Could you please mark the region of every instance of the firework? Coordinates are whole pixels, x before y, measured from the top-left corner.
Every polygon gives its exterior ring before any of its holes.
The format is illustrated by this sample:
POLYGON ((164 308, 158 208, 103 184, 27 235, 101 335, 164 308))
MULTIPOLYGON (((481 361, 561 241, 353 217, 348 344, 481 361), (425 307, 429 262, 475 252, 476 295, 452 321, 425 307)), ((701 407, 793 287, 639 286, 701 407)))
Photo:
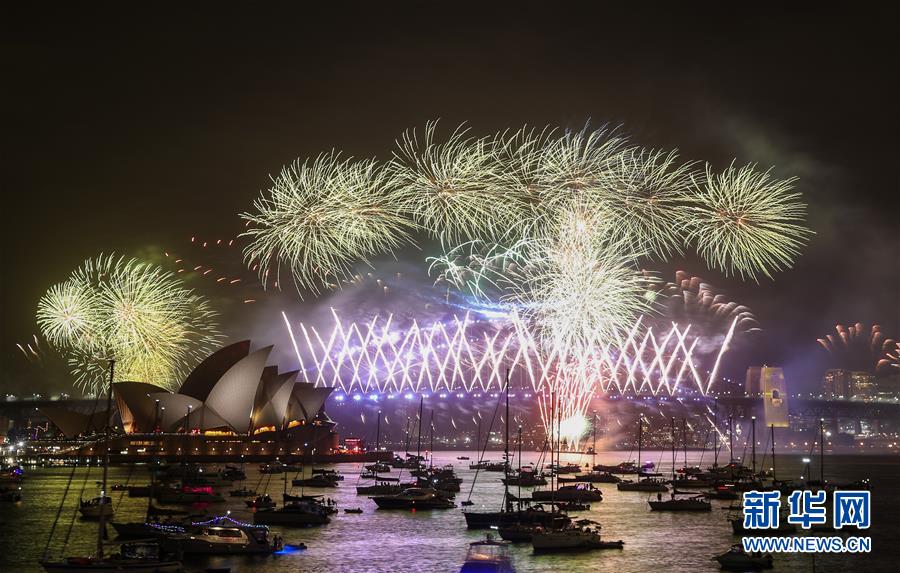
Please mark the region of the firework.
MULTIPOLYGON (((596 339, 585 345, 580 356, 573 356, 570 348, 549 348, 513 315, 501 321, 484 321, 469 313, 422 325, 416 320, 406 323, 395 315, 377 316, 364 322, 344 321, 332 308, 332 324, 323 329, 301 322, 295 328, 284 313, 283 318, 305 381, 321 386, 335 386, 348 393, 377 391, 382 393, 503 390, 505 368, 510 368, 512 378, 523 381, 526 389, 536 392, 560 392, 566 395, 579 394, 587 400, 597 392, 618 393, 672 394, 686 385, 701 393, 708 393, 714 377, 701 375, 694 356, 698 338, 689 327, 672 326, 659 332, 640 317, 623 335, 610 340, 596 339)), ((727 350, 727 339, 719 352, 717 359, 727 350)))
POLYGON ((596 193, 603 193, 610 182, 610 171, 616 166, 619 155, 625 148, 627 140, 613 129, 605 127, 591 131, 586 125, 581 131, 567 130, 559 137, 550 139, 541 151, 538 163, 538 169, 540 193, 547 204, 551 206, 589 199, 596 193))
POLYGON ((834 333, 818 339, 819 344, 829 352, 834 367, 855 371, 891 371, 891 364, 897 364, 897 353, 900 347, 898 342, 885 336, 879 325, 875 324, 869 330, 861 322, 848 326, 837 324, 834 333))
POLYGON ((250 225, 242 235, 251 240, 243 252, 249 265, 257 264, 261 279, 265 285, 273 268, 276 282, 282 283, 280 275, 282 265, 288 265, 298 290, 307 289, 316 293, 350 275, 352 265, 360 261, 369 262, 369 257, 395 249, 408 239, 408 221, 403 215, 402 197, 395 191, 395 184, 389 172, 374 161, 341 160, 338 153, 330 153, 302 163, 298 161, 282 170, 280 176, 274 179, 272 188, 254 203, 256 212, 241 215, 250 225))
POLYGON ((885 358, 878 361, 877 369, 900 369, 900 342, 895 342, 892 349, 890 345, 886 344, 887 349, 885 353, 885 358))
POLYGON ((390 166, 405 211, 410 212, 416 223, 434 236, 454 240, 496 236, 499 230, 518 222, 522 216, 522 205, 518 196, 501 184, 503 165, 497 161, 492 141, 487 138, 469 138, 464 127, 457 128, 444 143, 436 140, 437 122, 429 122, 420 138, 415 130, 407 131, 397 143, 398 147, 390 166))
POLYGON ((105 360, 115 358, 120 379, 146 381, 165 387, 173 387, 181 382, 188 370, 215 348, 221 339, 215 324, 215 316, 204 299, 185 288, 176 276, 152 265, 131 259, 102 256, 87 261, 65 282, 51 287, 38 303, 37 320, 44 336, 67 360, 79 386, 94 393, 103 386, 105 379, 105 360))
POLYGON ((688 239, 710 266, 726 273, 749 277, 757 281, 760 274, 771 278, 773 272, 790 267, 811 233, 802 223, 806 207, 800 200, 800 194, 791 192, 795 179, 780 180, 771 178, 768 171, 759 173, 753 165, 737 168, 733 164, 721 174, 714 174, 707 165, 705 176, 694 181, 690 195, 689 217, 680 223, 689 230, 688 239))
MULTIPOLYGON (((683 325, 691 324, 695 330, 699 329, 704 336, 718 336, 727 331, 732 322, 737 321, 736 332, 746 334, 760 332, 759 324, 751 309, 728 298, 726 294, 702 279, 679 270, 676 273, 674 282, 668 282, 651 287, 651 298, 662 319, 666 321, 673 321, 683 325)), ((652 283, 657 279, 649 274, 646 278, 652 283)))
POLYGON ((611 339, 632 324, 637 315, 647 309, 645 277, 627 263, 634 257, 622 254, 622 244, 603 241, 603 234, 593 232, 598 225, 596 212, 576 206, 562 210, 545 237, 528 242, 524 246, 528 254, 517 268, 511 269, 505 278, 511 292, 502 298, 520 310, 553 347, 573 347, 597 339, 611 339))
POLYGON ((693 163, 679 163, 677 152, 652 151, 639 148, 630 148, 617 155, 608 167, 601 193, 596 194, 597 208, 607 219, 606 232, 611 234, 615 242, 623 242, 626 252, 643 253, 665 259, 674 253, 681 253, 684 240, 682 232, 673 222, 685 219, 689 215, 685 198, 693 168, 693 163))

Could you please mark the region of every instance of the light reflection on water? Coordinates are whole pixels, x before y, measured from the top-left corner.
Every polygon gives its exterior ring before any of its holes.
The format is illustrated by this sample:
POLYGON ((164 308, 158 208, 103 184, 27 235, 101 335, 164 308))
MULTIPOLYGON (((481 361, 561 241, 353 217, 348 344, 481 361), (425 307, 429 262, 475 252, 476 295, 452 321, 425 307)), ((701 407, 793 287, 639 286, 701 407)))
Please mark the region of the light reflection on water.
MULTIPOLYGON (((335 490, 306 489, 306 493, 322 493, 335 499, 341 509, 363 507, 363 515, 339 513, 328 526, 308 529, 271 528, 290 544, 305 543, 309 549, 287 551, 268 557, 216 557, 186 562, 187 570, 202 571, 208 567, 231 566, 233 571, 260 573, 331 572, 457 572, 465 557, 468 543, 482 538, 485 532, 467 531, 460 509, 428 512, 376 511, 373 501, 355 494, 355 475, 363 464, 340 464, 335 467, 347 477, 335 490)), ((533 556, 529 545, 514 545, 513 558, 517 572, 601 572, 624 573, 644 571, 702 572, 720 569, 711 558, 738 541, 726 520, 729 513, 720 509, 731 502, 715 501, 712 513, 659 513, 648 510, 646 493, 617 491, 613 484, 596 484, 604 492, 604 501, 592 504, 591 511, 574 514, 601 521, 606 539, 626 541, 625 549, 578 554, 533 556)), ((842 482, 871 477, 873 485, 873 553, 867 556, 845 555, 816 557, 816 572, 887 571, 900 560, 897 540, 900 505, 900 458, 883 456, 830 456, 826 463, 826 478, 842 482)), ((23 487, 23 503, 0 505, 0 571, 41 571, 36 561, 42 553, 70 472, 68 468, 32 469, 23 487)), ((75 517, 75 502, 82 485, 86 483, 86 497, 95 495, 99 470, 95 467, 89 475, 79 468, 53 541, 57 557, 70 523, 75 521, 66 554, 89 553, 95 544, 96 526, 75 517)), ((499 473, 479 472, 471 509, 499 509, 503 489, 499 473)), ((457 456, 478 457, 474 452, 437 452, 435 464, 453 463, 464 480, 457 502, 466 499, 475 471, 467 469, 470 461, 457 461, 457 456)), ((117 520, 142 520, 147 501, 113 492, 117 520)), ((259 476, 256 466, 247 465, 247 487, 269 492, 281 504, 282 476, 259 476)), ((810 556, 778 555, 775 571, 813 571, 813 562, 810 556)), ((252 514, 244 507, 243 498, 226 498, 226 502, 209 508, 217 514, 231 509, 234 518, 252 521, 252 514)), ((801 476, 801 456, 784 455, 777 458, 779 476, 792 479, 801 476)), ((647 452, 643 459, 656 461, 662 474, 670 471, 667 452, 647 452)), ((597 454, 596 463, 617 464, 628 456, 620 451, 597 454)), ((110 482, 128 481, 129 467, 110 468, 110 482)), ((145 467, 136 467, 129 483, 147 483, 149 479, 145 467)), ((591 457, 563 453, 562 460, 589 464, 591 457)), ((700 462, 700 452, 688 452, 692 464, 700 462)), ((535 462, 538 453, 525 453, 522 460, 535 462)), ((705 466, 712 461, 708 452, 701 461, 705 466)), ((500 459, 500 452, 488 457, 500 459)))

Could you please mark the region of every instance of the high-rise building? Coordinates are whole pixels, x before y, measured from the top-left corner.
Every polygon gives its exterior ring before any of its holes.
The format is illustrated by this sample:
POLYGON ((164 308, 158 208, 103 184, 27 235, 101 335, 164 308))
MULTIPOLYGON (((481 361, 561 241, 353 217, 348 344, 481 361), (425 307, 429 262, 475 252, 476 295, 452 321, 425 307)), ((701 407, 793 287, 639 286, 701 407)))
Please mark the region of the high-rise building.
POLYGON ((850 372, 842 369, 832 369, 825 372, 823 379, 823 393, 826 398, 847 398, 851 395, 850 388, 850 372))
POLYGON ((863 399, 872 399, 876 397, 877 393, 876 380, 874 375, 868 372, 860 371, 855 371, 850 374, 850 385, 848 398, 863 399))
POLYGON ((745 394, 748 396, 762 396, 763 390, 762 371, 764 367, 758 366, 752 366, 747 369, 745 383, 745 394))

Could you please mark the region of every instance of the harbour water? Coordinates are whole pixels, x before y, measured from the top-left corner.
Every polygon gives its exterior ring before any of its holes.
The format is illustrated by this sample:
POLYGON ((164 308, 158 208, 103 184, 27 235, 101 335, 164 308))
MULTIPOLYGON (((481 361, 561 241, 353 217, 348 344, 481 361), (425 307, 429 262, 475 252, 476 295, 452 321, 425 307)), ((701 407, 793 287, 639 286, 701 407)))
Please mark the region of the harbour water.
MULTIPOLYGON (((419 512, 378 510, 369 498, 356 495, 355 486, 362 464, 329 465, 346 476, 336 489, 304 489, 306 494, 322 494, 335 500, 341 510, 327 526, 307 529, 273 527, 289 547, 282 553, 265 557, 215 557, 185 562, 186 571, 202 571, 210 567, 230 567, 233 572, 263 573, 330 572, 456 572, 463 562, 469 543, 484 537, 485 531, 468 531, 460 508, 419 512), (363 514, 345 514, 342 509, 362 507, 363 514), (300 542, 308 546, 304 551, 291 548, 300 542)), ((650 512, 647 493, 617 491, 613 484, 595 484, 603 491, 604 499, 591 505, 591 510, 571 514, 600 521, 604 539, 625 541, 625 548, 577 554, 534 555, 529 544, 515 545, 511 552, 517 572, 698 572, 720 570, 712 558, 740 540, 730 532, 728 501, 713 501, 712 513, 650 512)), ((843 482, 871 478, 873 503, 872 527, 865 535, 872 536, 871 554, 816 555, 776 555, 774 571, 807 571, 843 573, 850 571, 897 571, 900 551, 900 456, 836 455, 826 457, 825 478, 831 481, 843 482)), ((67 468, 32 468, 23 484, 23 501, 0 504, 0 571, 41 571, 37 561, 45 549, 71 469, 67 468)), ((75 507, 83 486, 85 498, 96 497, 100 468, 78 468, 50 546, 56 557, 66 542, 66 555, 89 554, 95 544, 96 524, 77 518, 75 507)), ((466 510, 499 510, 502 498, 501 474, 480 471, 471 498, 474 504, 466 510)), ((476 452, 436 452, 434 465, 453 464, 463 481, 456 503, 468 498, 475 472, 467 466, 478 457, 476 452), (456 459, 468 455, 469 462, 456 459)), ((147 500, 112 491, 117 521, 142 521, 147 500)), ((256 466, 247 465, 246 487, 270 493, 281 506, 282 475, 261 476, 256 466)), ((227 501, 206 508, 212 516, 230 511, 233 518, 252 522, 252 515, 241 498, 227 497, 228 486, 221 488, 227 501)), ((150 478, 145 466, 110 468, 110 483, 146 484, 150 478)), ((803 471, 802 456, 780 455, 776 460, 779 479, 798 479, 803 471)), ((645 452, 644 461, 654 461, 665 476, 671 471, 670 452, 645 452)), ((626 452, 600 452, 595 463, 614 464, 629 458, 626 452)), ((712 461, 710 453, 688 452, 689 463, 709 465, 712 461)), ((591 455, 562 454, 562 462, 591 463, 591 455)), ((537 461, 537 452, 523 453, 524 463, 537 461)), ((813 477, 818 478, 818 460, 813 458, 813 477)), ((501 452, 490 452, 489 459, 500 460, 501 452)), ((684 463, 680 452, 677 466, 684 463)))

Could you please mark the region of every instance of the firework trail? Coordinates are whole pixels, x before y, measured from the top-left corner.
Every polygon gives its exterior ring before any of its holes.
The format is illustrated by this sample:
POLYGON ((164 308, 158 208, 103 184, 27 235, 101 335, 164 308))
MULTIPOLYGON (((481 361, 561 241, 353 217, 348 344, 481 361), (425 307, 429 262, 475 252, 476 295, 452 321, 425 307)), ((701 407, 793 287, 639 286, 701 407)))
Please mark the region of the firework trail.
POLYGON ((584 416, 592 399, 599 393, 674 395, 681 386, 689 385, 705 395, 716 378, 719 361, 728 348, 737 320, 733 322, 708 377, 701 376, 694 355, 699 339, 692 334, 689 326, 683 329, 674 323, 668 330, 658 332, 639 319, 625 334, 607 341, 596 338, 589 343, 550 348, 529 332, 527 325, 513 316, 502 322, 486 321, 468 314, 448 320, 422 324, 415 320, 407 324, 393 314, 361 322, 344 322, 332 308, 333 323, 330 329, 321 329, 302 323, 295 329, 284 312, 283 318, 305 381, 318 385, 340 387, 345 393, 466 392, 489 392, 503 389, 505 369, 529 391, 537 395, 545 426, 550 423, 550 395, 558 396, 557 404, 563 419, 574 428, 584 416))
POLYGON ((676 273, 674 282, 659 282, 658 278, 649 273, 645 274, 651 285, 652 299, 654 308, 665 321, 678 323, 683 325, 690 324, 695 330, 699 329, 707 337, 719 336, 729 328, 732 322, 737 321, 736 333, 748 334, 761 332, 759 323, 751 309, 746 306, 729 299, 727 295, 702 279, 679 270, 676 273))
POLYGON ((38 303, 37 321, 47 341, 66 358, 79 386, 89 392, 96 393, 105 383, 105 361, 112 358, 117 360, 120 379, 146 381, 165 387, 175 387, 189 370, 216 348, 221 339, 213 312, 204 298, 183 287, 182 281, 174 274, 135 259, 101 255, 87 261, 73 273, 67 281, 51 287, 38 303))
POLYGON ((869 330, 861 322, 848 326, 839 324, 835 326, 835 332, 817 340, 822 347, 829 352, 834 367, 848 370, 857 371, 890 372, 898 363, 897 358, 900 347, 898 342, 890 338, 886 338, 879 325, 875 324, 869 330))

